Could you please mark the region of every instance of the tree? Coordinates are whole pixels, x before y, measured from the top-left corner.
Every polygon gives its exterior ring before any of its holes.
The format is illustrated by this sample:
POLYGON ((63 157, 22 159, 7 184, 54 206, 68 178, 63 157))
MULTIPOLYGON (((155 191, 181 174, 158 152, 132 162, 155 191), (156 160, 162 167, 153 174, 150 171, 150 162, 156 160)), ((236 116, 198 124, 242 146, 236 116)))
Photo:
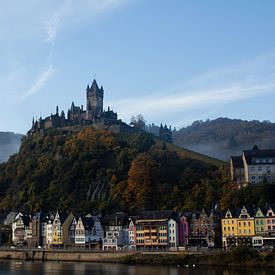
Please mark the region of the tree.
POLYGON ((137 129, 141 130, 145 130, 145 127, 146 121, 142 115, 140 114, 137 115, 132 117, 131 120, 130 125, 137 129))
POLYGON ((154 205, 155 201, 154 199, 156 190, 156 181, 158 173, 158 166, 157 162, 152 159, 150 155, 146 153, 142 153, 137 156, 132 162, 131 167, 128 174, 128 187, 126 192, 126 196, 128 201, 134 208, 141 209, 154 209, 154 205))

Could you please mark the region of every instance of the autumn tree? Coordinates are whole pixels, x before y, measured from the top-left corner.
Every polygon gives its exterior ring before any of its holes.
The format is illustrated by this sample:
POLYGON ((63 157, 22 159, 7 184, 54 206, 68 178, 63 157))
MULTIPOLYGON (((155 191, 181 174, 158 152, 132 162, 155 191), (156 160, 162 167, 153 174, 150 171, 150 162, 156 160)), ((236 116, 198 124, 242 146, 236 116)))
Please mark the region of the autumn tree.
POLYGON ((132 208, 139 209, 154 209, 155 200, 154 202, 157 181, 156 183, 158 172, 158 164, 151 157, 148 153, 143 153, 138 155, 132 162, 131 167, 128 174, 128 187, 126 191, 127 198, 127 202, 132 205, 132 208))

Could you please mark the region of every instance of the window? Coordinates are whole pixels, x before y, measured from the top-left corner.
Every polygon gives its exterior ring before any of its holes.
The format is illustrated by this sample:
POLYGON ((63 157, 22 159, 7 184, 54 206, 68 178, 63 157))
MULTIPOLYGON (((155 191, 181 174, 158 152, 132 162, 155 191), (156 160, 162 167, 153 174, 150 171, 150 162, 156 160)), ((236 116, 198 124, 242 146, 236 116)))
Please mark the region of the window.
POLYGON ((262 172, 262 166, 258 166, 258 172, 262 172))

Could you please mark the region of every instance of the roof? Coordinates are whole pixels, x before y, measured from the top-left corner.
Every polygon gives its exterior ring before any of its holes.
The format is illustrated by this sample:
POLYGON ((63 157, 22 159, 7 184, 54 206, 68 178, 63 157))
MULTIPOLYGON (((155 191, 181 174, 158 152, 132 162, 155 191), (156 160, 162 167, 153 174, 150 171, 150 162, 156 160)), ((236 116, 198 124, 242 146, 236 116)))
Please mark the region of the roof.
POLYGON ((68 217, 68 213, 64 212, 58 212, 61 224, 63 224, 67 218, 68 217))
POLYGON ((102 225, 104 226, 117 225, 124 226, 128 224, 128 214, 120 212, 119 213, 111 214, 107 214, 102 220, 102 225))
POLYGON ((95 219, 93 217, 89 217, 85 216, 86 217, 81 217, 82 222, 84 226, 85 230, 92 230, 94 226, 95 222, 95 219))
POLYGON ((268 210, 269 206, 272 210, 274 214, 275 212, 275 204, 268 204, 267 207, 268 210))
POLYGON ((242 156, 231 156, 231 158, 232 164, 234 168, 244 168, 242 156))
POLYGON ((22 216, 22 219, 24 226, 29 226, 30 222, 30 216, 26 215, 22 216))
POLYGON ((257 164, 262 165, 263 163, 275 163, 275 151, 274 149, 266 150, 267 149, 263 150, 256 149, 254 150, 244 150, 243 153, 245 157, 247 164, 257 164), (273 162, 266 162, 268 161, 263 159, 269 159, 273 162), (260 160, 259 163, 255 161, 258 159, 260 160))
POLYGON ((164 210, 162 211, 141 211, 137 213, 136 218, 138 220, 150 220, 167 219, 175 217, 174 212, 175 211, 169 210, 164 210))

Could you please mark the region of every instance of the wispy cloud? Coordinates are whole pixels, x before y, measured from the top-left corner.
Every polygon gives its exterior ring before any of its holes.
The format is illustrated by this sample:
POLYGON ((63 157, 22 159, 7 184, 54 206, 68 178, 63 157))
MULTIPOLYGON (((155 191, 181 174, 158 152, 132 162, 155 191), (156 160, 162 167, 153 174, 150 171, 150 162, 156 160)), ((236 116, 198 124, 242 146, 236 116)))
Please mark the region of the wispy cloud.
POLYGON ((151 93, 150 91, 151 96, 146 96, 117 101, 111 103, 112 107, 119 111, 123 119, 127 119, 133 115, 141 113, 150 121, 161 121, 170 116, 175 118, 172 123, 177 126, 181 126, 189 121, 184 120, 184 117, 189 116, 193 111, 192 118, 200 119, 202 115, 202 111, 211 113, 214 108, 219 108, 223 105, 255 97, 260 97, 268 94, 275 93, 275 53, 269 53, 258 57, 251 61, 207 72, 194 78, 177 85, 170 89, 166 89, 165 92, 159 92, 151 93))
POLYGON ((46 39, 44 40, 47 42, 53 42, 55 39, 57 35, 58 29, 60 28, 61 24, 59 16, 56 12, 55 14, 52 15, 51 19, 45 22, 46 39))
POLYGON ((46 70, 41 73, 35 81, 34 83, 28 91, 23 95, 22 100, 26 99, 26 98, 35 94, 41 90, 49 79, 56 73, 56 70, 53 65, 50 65, 46 70))
POLYGON ((81 1, 73 0, 62 0, 60 5, 55 8, 50 14, 49 12, 48 19, 44 23, 44 29, 46 33, 46 42, 53 42, 57 36, 58 32, 63 28, 63 30, 70 29, 70 31, 80 25, 88 21, 92 20, 105 13, 126 2, 126 0, 85 0, 81 1))

